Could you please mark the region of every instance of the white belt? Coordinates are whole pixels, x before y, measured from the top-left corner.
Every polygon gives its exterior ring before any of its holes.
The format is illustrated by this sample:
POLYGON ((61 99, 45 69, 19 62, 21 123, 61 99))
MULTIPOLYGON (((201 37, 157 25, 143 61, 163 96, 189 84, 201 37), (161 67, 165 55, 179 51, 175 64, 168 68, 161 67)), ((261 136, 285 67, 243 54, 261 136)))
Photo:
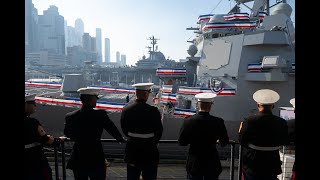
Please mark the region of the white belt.
POLYGON ((35 142, 30 144, 25 145, 25 149, 31 148, 42 144, 38 142, 35 142))
POLYGON ((154 133, 144 134, 140 134, 136 133, 128 132, 128 135, 132 137, 143 138, 149 138, 154 137, 154 133))
POLYGON ((257 146, 252 144, 248 144, 248 148, 249 147, 255 150, 264 151, 273 151, 281 149, 280 148, 280 146, 270 147, 265 147, 257 146))

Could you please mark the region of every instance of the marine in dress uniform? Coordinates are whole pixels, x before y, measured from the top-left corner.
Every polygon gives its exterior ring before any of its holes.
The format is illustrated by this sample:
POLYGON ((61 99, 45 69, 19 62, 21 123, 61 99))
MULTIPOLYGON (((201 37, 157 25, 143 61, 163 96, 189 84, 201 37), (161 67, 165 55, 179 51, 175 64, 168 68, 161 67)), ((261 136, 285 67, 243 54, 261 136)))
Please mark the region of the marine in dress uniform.
POLYGON ((278 93, 269 89, 262 89, 257 91, 252 95, 257 104, 259 112, 256 114, 243 119, 245 120, 240 123, 239 133, 239 141, 243 148, 243 172, 244 180, 277 180, 277 175, 282 173, 281 166, 282 163, 279 154, 279 149, 282 145, 289 145, 288 128, 286 120, 272 114, 272 110, 275 104, 280 98, 278 93))
POLYGON ((157 108, 146 103, 151 92, 151 88, 154 83, 140 83, 132 85, 136 90, 136 98, 135 102, 127 106, 122 110, 121 119, 121 127, 123 132, 127 137, 127 142, 125 150, 125 155, 124 160, 127 164, 127 180, 138 180, 141 174, 144 180, 156 180, 157 176, 157 171, 159 160, 159 152, 157 147, 158 143, 161 138, 163 130, 160 113, 157 108))
POLYGON ((67 169, 72 169, 73 171, 75 180, 86 179, 90 178, 96 180, 105 180, 106 176, 106 167, 104 154, 102 145, 100 139, 104 129, 119 142, 123 142, 124 140, 121 134, 118 130, 114 123, 110 120, 105 110, 97 110, 92 108, 95 108, 99 93, 99 89, 95 88, 81 88, 77 91, 80 93, 80 98, 82 102, 82 108, 66 114, 65 119, 65 123, 64 134, 68 137, 75 142, 73 148, 70 159, 67 164, 67 169))
POLYGON ((229 141, 229 139, 226 128, 224 122, 222 118, 213 116, 209 114, 213 101, 214 97, 216 97, 216 94, 210 93, 201 93, 194 96, 197 98, 199 109, 198 113, 192 116, 185 119, 183 124, 180 130, 178 141, 180 145, 185 146, 190 145, 188 155, 186 166, 186 170, 188 175, 188 179, 195 180, 217 180, 219 176, 222 171, 221 163, 219 157, 216 147, 217 139, 222 147, 226 146, 229 141))
POLYGON ((40 122, 36 119, 29 116, 35 112, 36 105, 35 100, 36 94, 25 94, 25 109, 24 132, 24 143, 25 147, 24 152, 24 180, 52 180, 52 170, 49 165, 47 158, 44 154, 43 147, 44 144, 49 144, 49 145, 53 144, 54 140, 52 136, 46 134, 46 133, 40 122))

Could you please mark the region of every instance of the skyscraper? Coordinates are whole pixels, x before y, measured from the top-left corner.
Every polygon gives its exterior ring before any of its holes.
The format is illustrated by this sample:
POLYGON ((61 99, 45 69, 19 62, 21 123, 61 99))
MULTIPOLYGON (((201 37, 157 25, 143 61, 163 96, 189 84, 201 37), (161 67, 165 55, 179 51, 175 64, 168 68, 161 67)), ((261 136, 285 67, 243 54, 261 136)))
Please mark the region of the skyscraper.
POLYGON ((84 24, 82 20, 78 18, 77 20, 76 18, 75 25, 75 30, 77 37, 76 44, 78 45, 82 45, 82 37, 84 33, 84 24))
POLYGON ((121 64, 120 62, 121 66, 125 66, 126 64, 126 56, 127 55, 123 54, 121 56, 121 64))
POLYGON ((102 62, 102 42, 100 41, 102 41, 101 37, 102 39, 101 35, 102 37, 101 32, 101 28, 96 28, 96 50, 98 54, 98 64, 101 64, 102 62))
POLYGON ((51 5, 48 9, 43 11, 43 15, 39 15, 39 34, 40 50, 44 50, 63 55, 65 55, 65 40, 64 21, 64 17, 60 15, 59 16, 58 7, 51 5))
POLYGON ((87 52, 91 52, 92 51, 92 47, 91 42, 91 40, 92 42, 91 37, 89 33, 83 33, 82 40, 82 45, 83 49, 87 52))
POLYGON ((119 66, 120 64, 120 52, 118 50, 116 53, 116 62, 119 66))
POLYGON ((75 28, 71 26, 67 26, 67 33, 66 38, 67 36, 66 47, 78 46, 76 45, 78 45, 76 41, 77 41, 77 36, 75 30, 75 28))
POLYGON ((38 12, 31 0, 26 0, 25 3, 25 51, 26 53, 30 52, 34 52, 39 51, 39 42, 38 23, 38 12))
MULTIPOLYGON (((95 37, 91 37, 91 52, 97 52, 96 45, 96 38, 95 37)), ((98 61, 98 63, 99 63, 99 62, 98 61)))
POLYGON ((110 63, 111 62, 110 59, 110 39, 106 38, 105 39, 105 63, 110 63))
POLYGON ((67 43, 69 36, 68 38, 67 27, 67 22, 68 21, 64 20, 64 30, 65 44, 65 53, 63 54, 67 54, 67 43))

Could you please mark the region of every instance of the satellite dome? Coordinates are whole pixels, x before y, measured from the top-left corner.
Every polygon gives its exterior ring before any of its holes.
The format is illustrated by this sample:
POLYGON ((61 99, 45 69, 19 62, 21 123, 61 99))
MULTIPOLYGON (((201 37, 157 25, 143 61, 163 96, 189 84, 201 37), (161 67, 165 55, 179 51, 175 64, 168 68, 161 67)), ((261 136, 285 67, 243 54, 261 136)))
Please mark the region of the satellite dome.
POLYGON ((274 8, 274 9, 271 14, 272 15, 280 14, 281 13, 287 15, 289 17, 291 16, 292 10, 292 9, 290 5, 286 3, 281 3, 277 4, 274 8))
POLYGON ((193 57, 197 52, 198 50, 196 46, 192 44, 193 45, 190 45, 187 51, 189 55, 193 57))
POLYGON ((166 59, 163 53, 159 51, 155 52, 153 52, 152 56, 153 54, 153 60, 166 60, 166 59))
POLYGON ((221 14, 217 14, 215 15, 214 15, 210 18, 209 23, 221 22, 225 22, 224 16, 226 15, 221 14))

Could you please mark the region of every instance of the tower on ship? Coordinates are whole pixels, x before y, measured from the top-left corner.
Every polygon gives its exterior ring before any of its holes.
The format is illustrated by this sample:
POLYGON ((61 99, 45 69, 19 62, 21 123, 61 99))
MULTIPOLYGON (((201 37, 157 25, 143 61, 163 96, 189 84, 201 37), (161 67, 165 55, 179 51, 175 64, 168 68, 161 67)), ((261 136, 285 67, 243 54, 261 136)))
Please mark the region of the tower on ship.
POLYGON ((139 60, 136 64, 137 68, 141 69, 150 70, 154 70, 161 66, 161 65, 167 61, 163 53, 159 51, 158 50, 157 41, 161 39, 158 39, 153 36, 146 39, 152 41, 149 43, 153 46, 149 46, 145 47, 148 48, 149 57, 147 59, 144 55, 141 60, 139 60))

